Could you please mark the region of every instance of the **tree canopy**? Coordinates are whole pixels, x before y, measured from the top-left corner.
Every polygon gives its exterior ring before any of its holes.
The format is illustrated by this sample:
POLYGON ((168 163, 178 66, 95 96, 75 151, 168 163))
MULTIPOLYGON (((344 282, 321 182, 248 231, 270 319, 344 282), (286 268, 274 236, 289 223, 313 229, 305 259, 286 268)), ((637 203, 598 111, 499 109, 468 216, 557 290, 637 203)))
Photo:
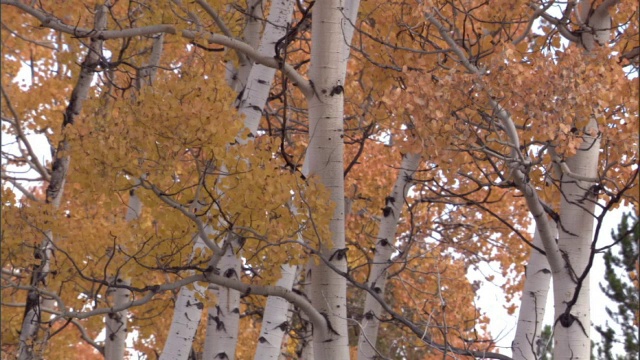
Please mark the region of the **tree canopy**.
POLYGON ((589 271, 597 254, 603 252, 598 233, 607 212, 619 206, 638 206, 638 67, 639 61, 638 4, 632 0, 552 1, 357 1, 349 0, 145 1, 39 1, 0 0, 2 15, 2 357, 62 359, 72 352, 83 358, 120 359, 135 352, 153 358, 432 359, 453 356, 464 358, 529 359, 539 355, 543 312, 554 311, 554 360, 590 358, 589 271), (466 273, 485 263, 499 264, 507 310, 521 310, 511 357, 497 347, 488 329, 489 319, 474 303, 479 283, 466 280, 466 273), (552 277, 555 309, 543 308, 552 277))

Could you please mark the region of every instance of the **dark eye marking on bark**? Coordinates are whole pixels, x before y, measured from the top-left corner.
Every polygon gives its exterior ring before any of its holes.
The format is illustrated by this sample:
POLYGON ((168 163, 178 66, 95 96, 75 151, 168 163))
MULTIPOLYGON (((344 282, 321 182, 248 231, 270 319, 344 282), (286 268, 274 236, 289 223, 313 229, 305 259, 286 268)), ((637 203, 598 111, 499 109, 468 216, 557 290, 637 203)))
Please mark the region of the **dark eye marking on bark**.
POLYGON ((344 89, 342 85, 338 85, 334 87, 333 87, 330 93, 330 96, 338 95, 344 92, 344 89))

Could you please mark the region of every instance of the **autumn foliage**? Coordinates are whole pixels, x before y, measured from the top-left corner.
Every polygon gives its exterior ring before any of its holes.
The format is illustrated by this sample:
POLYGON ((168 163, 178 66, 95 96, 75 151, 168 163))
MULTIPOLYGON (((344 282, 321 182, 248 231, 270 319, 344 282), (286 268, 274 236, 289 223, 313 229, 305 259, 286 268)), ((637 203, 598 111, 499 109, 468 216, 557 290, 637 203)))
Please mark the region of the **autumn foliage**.
MULTIPOLYGON (((409 180, 411 188, 402 205, 395 239, 385 239, 394 249, 388 263, 383 315, 376 349, 389 358, 436 359, 451 351, 464 358, 474 351, 501 352, 488 329, 490 320, 474 302, 479 283, 470 283, 465 276, 482 264, 494 264, 504 277, 504 305, 511 314, 517 310, 536 223, 525 193, 534 191, 550 222, 561 216, 564 162, 577 154, 590 136, 601 140, 596 179, 589 188, 601 210, 638 205, 638 77, 638 4, 630 0, 613 1, 611 38, 590 48, 576 40, 585 30, 579 9, 546 1, 439 1, 409 2, 361 1, 344 82, 328 92, 310 83, 311 23, 319 3, 299 1, 276 57, 261 59, 237 43, 243 41, 258 48, 247 32, 250 8, 243 3, 216 1, 107 1, 107 33, 93 34, 96 3, 51 1, 33 2, 2 0, 2 359, 17 356, 29 294, 37 293, 41 311, 36 340, 29 344, 40 358, 61 359, 71 352, 84 359, 103 358, 105 317, 113 314, 111 294, 117 277, 130 279, 129 340, 128 354, 138 352, 151 359, 160 355, 168 336, 180 287, 222 286, 205 277, 217 271, 209 265, 233 239, 241 266, 240 281, 251 286, 274 286, 284 264, 298 266, 293 291, 307 299, 309 267, 346 257, 349 352, 355 359, 366 299, 374 285, 368 283, 382 221, 390 215, 389 196, 405 154, 420 154, 420 164, 409 180), (323 185, 320 172, 308 174, 304 166, 310 140, 309 96, 344 96, 344 146, 345 247, 323 257, 324 249, 333 249, 331 223, 335 218, 332 188, 323 185), (247 129, 239 103, 243 96, 242 69, 259 63, 278 68, 257 131, 247 129), (73 98, 84 66, 92 77, 85 98, 73 98), (206 248, 194 251, 195 239, 206 233, 206 248), (137 216, 127 216, 137 198, 142 205, 137 216), (86 63, 95 44, 100 44, 95 63, 86 63), (56 175, 63 178, 61 190, 52 195, 56 175), (80 101, 80 111, 70 120, 69 110, 80 101), (181 286, 180 281, 199 274, 204 277, 181 286), (40 274, 47 259, 46 277, 33 281, 40 274), (157 28, 138 34, 127 30, 157 28), (291 71, 307 81, 298 84, 291 71)), ((250 292, 242 293, 236 359, 252 359, 258 346, 267 297, 250 292)), ((281 352, 285 358, 298 358, 309 341, 309 319, 298 305, 291 305, 281 352)), ((193 354, 203 353, 208 313, 203 310, 192 345, 193 354)), ((203 308, 215 307, 218 299, 211 291, 198 298, 203 308)), ((263 27, 272 2, 264 0, 258 23, 263 27)), ((579 3, 594 10, 609 0, 579 3)))

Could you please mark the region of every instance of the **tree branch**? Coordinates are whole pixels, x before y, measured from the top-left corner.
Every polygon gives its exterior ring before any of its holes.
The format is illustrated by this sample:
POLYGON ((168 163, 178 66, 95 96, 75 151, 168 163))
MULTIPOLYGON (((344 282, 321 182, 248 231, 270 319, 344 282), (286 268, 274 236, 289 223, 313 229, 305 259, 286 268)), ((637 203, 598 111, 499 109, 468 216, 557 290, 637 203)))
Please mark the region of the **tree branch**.
MULTIPOLYGON (((77 38, 89 38, 93 39, 104 40, 152 35, 160 33, 177 34, 187 39, 194 40, 197 38, 202 38, 203 33, 190 30, 184 30, 178 34, 178 31, 175 26, 167 24, 161 24, 121 30, 105 30, 89 29, 68 25, 64 23, 59 19, 16 0, 0 0, 0 4, 10 5, 18 8, 41 21, 43 27, 49 28, 72 35, 77 38)), ((228 47, 244 54, 256 62, 266 66, 282 70, 289 79, 294 85, 298 86, 305 96, 309 98, 314 94, 309 82, 289 64, 282 64, 274 58, 262 56, 258 51, 249 45, 241 41, 231 37, 219 34, 210 33, 204 37, 210 42, 228 47)))
POLYGON ((26 148, 29 158, 25 159, 28 163, 33 165, 34 170, 36 170, 45 181, 50 181, 50 175, 48 171, 42 164, 39 160, 31 146, 31 145, 24 132, 23 131, 21 122, 19 117, 15 109, 14 109, 6 91, 0 83, 0 90, 5 101, 7 107, 11 113, 14 119, 13 121, 7 120, 14 128, 16 131, 16 137, 23 143, 26 148))

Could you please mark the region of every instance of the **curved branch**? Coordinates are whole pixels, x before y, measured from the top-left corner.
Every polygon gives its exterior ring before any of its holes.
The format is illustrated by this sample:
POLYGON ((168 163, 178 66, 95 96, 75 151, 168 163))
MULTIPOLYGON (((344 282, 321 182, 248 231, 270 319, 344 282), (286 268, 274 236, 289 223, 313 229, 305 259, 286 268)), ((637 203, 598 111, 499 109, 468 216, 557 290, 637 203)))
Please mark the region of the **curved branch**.
MULTIPOLYGON (((294 69, 294 67, 287 63, 282 64, 279 60, 273 57, 263 55, 257 50, 252 47, 248 44, 237 39, 219 34, 212 33, 205 37, 210 43, 226 46, 235 50, 242 52, 254 61, 265 66, 281 70, 293 84, 299 88, 307 98, 314 95, 310 82, 294 69)), ((181 35, 185 38, 194 40, 201 35, 196 32, 189 30, 183 30, 181 35)))
MULTIPOLYGON (((229 29, 219 16, 215 9, 214 9, 204 0, 195 0, 195 2, 201 6, 214 21, 223 34, 232 39, 233 35, 229 29)), ((241 63, 247 62, 246 56, 242 52, 236 51, 241 63)))
MULTIPOLYGON (((565 24, 558 19, 546 13, 541 13, 541 17, 552 24, 555 25, 561 35, 571 42, 578 43, 580 42, 580 37, 576 35, 569 31, 565 24)), ((536 8, 538 7, 533 7, 536 8)))
MULTIPOLYGON (((104 308, 100 308, 89 311, 68 311, 64 310, 55 312, 61 318, 87 319, 94 316, 120 312, 127 309, 145 304, 152 300, 155 295, 163 292, 176 290, 184 286, 197 282, 207 282, 236 290, 246 295, 250 294, 266 296, 275 296, 280 297, 288 301, 304 311, 317 329, 328 329, 325 317, 319 312, 313 306, 309 301, 302 296, 297 294, 291 290, 278 286, 249 285, 211 272, 204 272, 206 273, 189 276, 171 283, 146 287, 147 293, 141 298, 122 305, 104 308)), ((58 303, 59 307, 65 309, 66 307, 64 302, 60 296, 52 292, 31 286, 19 285, 5 278, 10 283, 9 287, 19 290, 36 291, 45 296, 50 296, 58 303)), ((122 288, 131 289, 130 286, 113 285, 114 288, 122 288)))
POLYGON ((40 200, 35 197, 33 193, 28 190, 12 177, 8 176, 3 172, 0 176, 1 179, 11 183, 11 185, 18 189, 23 195, 32 201, 39 203, 43 203, 44 202, 40 200))
POLYGON ((198 229, 198 234, 203 241, 216 255, 220 256, 223 252, 221 248, 211 240, 205 230, 205 225, 195 214, 191 212, 181 204, 172 199, 154 185, 143 178, 140 178, 140 185, 145 189, 153 191, 156 196, 166 204, 179 211, 195 223, 198 229))
POLYGON ((522 35, 515 39, 513 42, 514 46, 518 44, 526 38, 529 34, 531 30, 533 23, 549 9, 555 2, 555 0, 552 0, 547 4, 539 9, 534 3, 530 6, 535 9, 534 13, 528 22, 526 26, 525 30, 522 35))
MULTIPOLYGON (((563 271, 564 267, 558 247, 554 239, 548 219, 540 201, 536 190, 526 179, 525 174, 519 165, 525 165, 527 161, 519 149, 519 137, 514 123, 509 113, 489 94, 489 103, 494 110, 510 140, 510 144, 514 165, 509 165, 512 167, 511 174, 518 188, 524 195, 529 209, 534 218, 544 245, 544 249, 549 259, 550 266, 554 272, 559 272, 563 271), (519 162, 514 161, 519 158, 519 162)), ((456 55, 467 70, 478 76, 482 76, 482 72, 468 60, 463 51, 455 42, 441 23, 430 14, 425 12, 426 19, 435 26, 456 55)), ((484 85, 480 82, 479 86, 488 92, 484 85)))
MULTIPOLYGON (((160 24, 121 30, 103 30, 89 29, 68 25, 64 23, 59 19, 16 0, 0 0, 0 4, 15 6, 41 21, 43 27, 45 27, 72 35, 77 38, 88 38, 102 40, 125 38, 140 36, 146 36, 161 33, 165 33, 179 35, 187 39, 194 40, 197 38, 202 38, 203 33, 190 30, 183 30, 179 33, 174 25, 166 24, 160 24)), ((249 45, 237 39, 228 36, 212 33, 204 36, 209 42, 229 47, 244 54, 256 62, 266 66, 282 70, 292 83, 298 87, 307 98, 312 97, 314 93, 309 82, 289 64, 281 64, 276 58, 263 56, 255 49, 249 45)))
POLYGON ((291 303, 305 312, 316 329, 323 329, 327 332, 327 319, 304 297, 297 294, 291 290, 278 286, 249 285, 229 278, 211 273, 205 277, 212 283, 230 288, 238 291, 245 295, 254 294, 252 295, 273 296, 280 297, 291 303))

